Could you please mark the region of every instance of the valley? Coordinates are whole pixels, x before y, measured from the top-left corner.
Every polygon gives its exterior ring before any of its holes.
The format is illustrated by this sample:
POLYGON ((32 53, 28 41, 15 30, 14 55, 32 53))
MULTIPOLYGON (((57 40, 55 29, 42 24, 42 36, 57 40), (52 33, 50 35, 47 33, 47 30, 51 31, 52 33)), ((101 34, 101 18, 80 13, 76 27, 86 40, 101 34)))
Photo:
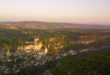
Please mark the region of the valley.
MULTIPOLYGON (((82 73, 81 75, 85 74, 88 75, 89 75, 87 71, 80 69, 80 73, 76 69, 89 67, 91 66, 81 66, 76 68, 74 64, 78 65, 79 65, 81 61, 81 65, 88 64, 89 64, 89 60, 94 62, 94 66, 96 60, 92 59, 92 56, 95 58, 96 55, 95 52, 98 53, 99 51, 99 55, 101 55, 100 52, 106 52, 109 54, 110 44, 110 30, 106 29, 83 29, 70 28, 58 29, 60 28, 54 29, 43 29, 23 28, 12 28, 14 27, 9 28, 5 27, 6 28, 2 27, 0 29, 0 73, 3 75, 37 75, 61 75, 80 75, 82 73), (86 59, 86 54, 87 56, 93 53, 94 54, 86 59), (69 65, 68 62, 73 63, 73 64, 69 65), (62 68, 64 67, 68 68, 68 70, 62 68), (72 66, 75 68, 70 67, 70 70, 68 66, 72 66), (86 60, 88 61, 83 63, 84 60, 86 60), (78 62, 78 63, 75 62, 79 61, 78 62), (75 70, 77 71, 72 71, 75 70), (84 55, 84 59, 83 58, 84 55)), ((109 66, 109 64, 106 65, 106 62, 110 62, 108 60, 104 60, 103 61, 103 56, 107 58, 105 59, 109 59, 108 56, 107 57, 105 53, 102 57, 101 62, 105 61, 104 62, 105 66, 109 66)), ((97 73, 95 74, 100 74, 97 70, 93 72, 97 73)), ((93 71, 91 69, 90 75, 91 75, 93 71)), ((100 58, 100 56, 98 56, 97 59, 100 58)), ((103 66, 100 68, 103 69, 103 66)), ((101 72, 105 73, 104 71, 101 72)))

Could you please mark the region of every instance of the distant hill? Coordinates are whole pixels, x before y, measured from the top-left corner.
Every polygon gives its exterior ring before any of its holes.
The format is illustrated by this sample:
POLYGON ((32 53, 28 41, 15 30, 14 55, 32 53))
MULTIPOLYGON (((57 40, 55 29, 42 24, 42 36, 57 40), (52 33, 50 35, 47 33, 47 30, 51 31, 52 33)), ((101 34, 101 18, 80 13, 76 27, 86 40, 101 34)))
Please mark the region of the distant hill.
POLYGON ((33 21, 22 21, 20 22, 0 22, 0 28, 16 29, 22 28, 25 29, 23 28, 30 29, 59 29, 68 28, 68 29, 70 28, 73 29, 71 28, 76 29, 110 29, 110 26, 98 25, 93 25, 81 24, 67 23, 63 23, 51 22, 47 22, 33 21))

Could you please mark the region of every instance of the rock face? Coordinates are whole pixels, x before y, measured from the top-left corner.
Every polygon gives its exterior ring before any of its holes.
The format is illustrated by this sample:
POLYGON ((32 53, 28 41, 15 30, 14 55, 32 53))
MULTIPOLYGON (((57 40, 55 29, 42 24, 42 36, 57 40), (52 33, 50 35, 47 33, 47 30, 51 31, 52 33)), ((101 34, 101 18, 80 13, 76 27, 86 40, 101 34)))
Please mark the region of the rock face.
POLYGON ((35 44, 32 44, 32 43, 19 47, 18 46, 18 50, 23 50, 28 51, 32 50, 36 51, 40 50, 42 46, 42 42, 39 43, 35 44))
MULTIPOLYGON (((18 50, 21 50, 27 52, 27 53, 33 51, 37 51, 35 52, 39 51, 40 53, 43 46, 42 42, 38 42, 39 40, 39 38, 35 38, 34 41, 30 42, 27 41, 26 44, 22 46, 18 46, 18 50)), ((45 49, 41 52, 44 52, 46 55, 47 51, 47 48, 43 48, 45 49)))

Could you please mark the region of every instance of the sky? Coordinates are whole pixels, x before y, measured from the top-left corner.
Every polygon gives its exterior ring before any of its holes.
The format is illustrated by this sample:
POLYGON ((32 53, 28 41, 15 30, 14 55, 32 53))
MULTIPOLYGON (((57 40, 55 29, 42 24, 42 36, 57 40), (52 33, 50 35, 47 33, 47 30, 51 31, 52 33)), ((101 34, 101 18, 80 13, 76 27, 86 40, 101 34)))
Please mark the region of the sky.
POLYGON ((105 24, 110 25, 110 0, 0 0, 0 21, 40 21, 57 22, 63 22, 78 23, 82 23, 99 24, 105 24))

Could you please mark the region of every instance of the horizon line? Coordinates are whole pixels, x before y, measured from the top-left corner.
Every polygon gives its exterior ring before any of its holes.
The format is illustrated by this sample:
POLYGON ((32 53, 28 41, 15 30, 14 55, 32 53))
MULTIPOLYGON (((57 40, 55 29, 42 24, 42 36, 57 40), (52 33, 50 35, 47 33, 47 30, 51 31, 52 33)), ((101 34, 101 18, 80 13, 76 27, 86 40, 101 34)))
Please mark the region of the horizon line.
POLYGON ((95 25, 106 26, 110 26, 110 24, 106 24, 94 23, 84 23, 72 22, 67 22, 55 21, 47 21, 35 20, 15 20, 11 21, 12 20, 8 21, 0 21, 0 23, 7 22, 38 22, 51 23, 63 23, 72 24, 76 24, 89 25, 95 25))

